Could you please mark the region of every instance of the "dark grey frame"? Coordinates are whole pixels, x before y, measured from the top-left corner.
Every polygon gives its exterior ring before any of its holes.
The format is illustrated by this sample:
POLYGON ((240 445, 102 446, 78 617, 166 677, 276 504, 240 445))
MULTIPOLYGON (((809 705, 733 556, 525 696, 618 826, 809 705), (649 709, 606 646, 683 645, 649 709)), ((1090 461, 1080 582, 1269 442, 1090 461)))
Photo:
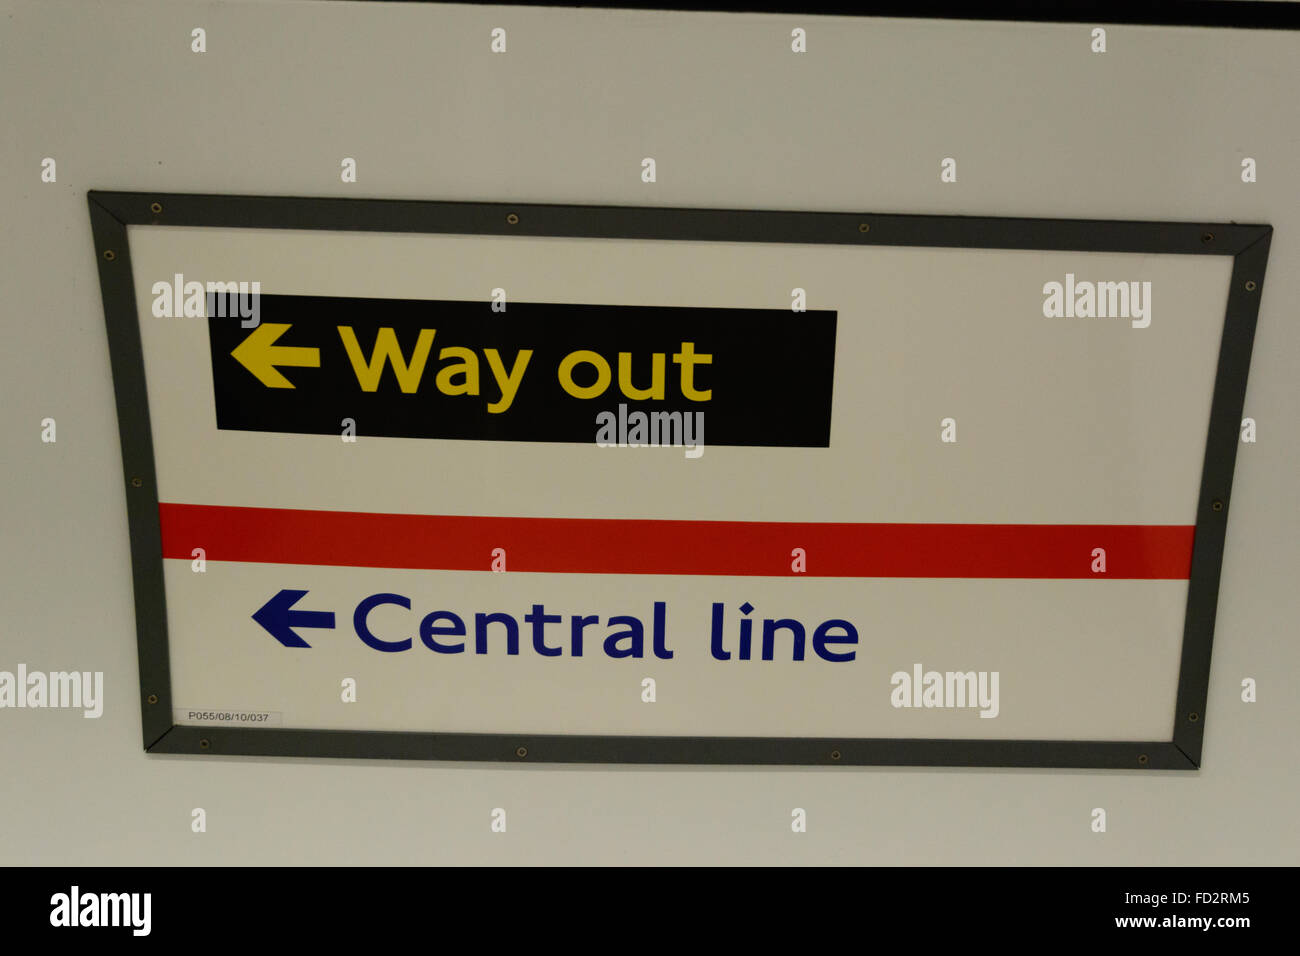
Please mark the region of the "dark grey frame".
POLYGON ((1230 492, 1252 347, 1272 231, 1269 225, 931 216, 880 214, 146 193, 90 191, 88 200, 104 306, 121 440, 133 567, 144 747, 148 752, 399 759, 779 765, 887 765, 1196 770, 1201 761, 1211 653, 1230 492), (948 247, 1230 255, 1234 261, 1215 380, 1198 504, 1176 707, 1170 740, 1148 742, 908 739, 460 734, 182 726, 173 724, 160 527, 149 411, 126 226, 131 224, 465 234, 948 247))

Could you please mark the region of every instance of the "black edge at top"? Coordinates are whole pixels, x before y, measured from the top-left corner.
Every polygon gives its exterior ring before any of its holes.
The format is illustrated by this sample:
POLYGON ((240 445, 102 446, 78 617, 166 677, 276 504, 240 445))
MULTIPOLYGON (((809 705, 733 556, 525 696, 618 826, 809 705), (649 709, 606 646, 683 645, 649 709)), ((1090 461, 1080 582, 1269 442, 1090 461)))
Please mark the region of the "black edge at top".
MULTIPOLYGON (((798 15, 1061 23, 1118 24, 1259 29, 1300 29, 1300 4, 1275 0, 1038 0, 997 0, 979 3, 959 0, 752 0, 618 0, 611 2, 576 2, 572 0, 555 0, 545 6, 574 9, 620 9, 672 12, 711 12, 798 15)), ((369 2, 407 2, 431 4, 442 0, 369 0, 369 2)), ((473 5, 499 6, 491 0, 460 0, 473 5)))

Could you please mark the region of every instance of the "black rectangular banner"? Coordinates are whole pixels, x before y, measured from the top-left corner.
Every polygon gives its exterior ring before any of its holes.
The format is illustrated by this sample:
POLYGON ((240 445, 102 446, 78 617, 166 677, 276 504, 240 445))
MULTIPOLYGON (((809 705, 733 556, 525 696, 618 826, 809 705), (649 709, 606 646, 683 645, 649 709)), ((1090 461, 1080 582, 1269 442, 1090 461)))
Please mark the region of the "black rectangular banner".
POLYGON ((356 435, 417 438, 602 443, 702 445, 829 447, 837 312, 533 303, 380 299, 267 294, 255 297, 253 310, 234 295, 209 297, 209 327, 217 424, 219 429, 314 434, 343 434, 350 419, 356 435))

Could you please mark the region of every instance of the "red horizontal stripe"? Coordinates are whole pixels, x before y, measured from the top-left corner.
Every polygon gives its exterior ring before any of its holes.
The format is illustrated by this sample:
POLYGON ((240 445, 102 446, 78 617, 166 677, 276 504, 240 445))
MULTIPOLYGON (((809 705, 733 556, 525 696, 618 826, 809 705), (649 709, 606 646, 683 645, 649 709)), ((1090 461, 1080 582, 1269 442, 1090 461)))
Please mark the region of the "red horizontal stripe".
POLYGON ((792 574, 792 549, 805 549, 808 575, 823 577, 1188 579, 1190 571, 1194 526, 1093 525, 876 524, 447 516, 295 510, 160 503, 163 557, 190 560, 194 548, 204 548, 206 560, 411 569, 490 570, 493 549, 505 548, 508 571, 787 576, 792 574), (1106 574, 1092 572, 1093 548, 1106 549, 1106 574))

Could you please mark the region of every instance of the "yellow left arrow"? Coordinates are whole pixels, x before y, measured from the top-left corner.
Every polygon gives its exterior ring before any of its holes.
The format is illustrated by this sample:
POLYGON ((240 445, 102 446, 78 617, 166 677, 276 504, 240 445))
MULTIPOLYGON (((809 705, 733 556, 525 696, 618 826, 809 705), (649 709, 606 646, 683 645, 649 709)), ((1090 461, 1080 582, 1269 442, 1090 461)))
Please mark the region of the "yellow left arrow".
POLYGON ((233 357, 268 388, 294 388, 293 384, 278 371, 276 366, 320 367, 320 352, 319 348, 279 346, 273 344, 286 331, 290 328, 290 324, 262 323, 230 353, 233 357))

